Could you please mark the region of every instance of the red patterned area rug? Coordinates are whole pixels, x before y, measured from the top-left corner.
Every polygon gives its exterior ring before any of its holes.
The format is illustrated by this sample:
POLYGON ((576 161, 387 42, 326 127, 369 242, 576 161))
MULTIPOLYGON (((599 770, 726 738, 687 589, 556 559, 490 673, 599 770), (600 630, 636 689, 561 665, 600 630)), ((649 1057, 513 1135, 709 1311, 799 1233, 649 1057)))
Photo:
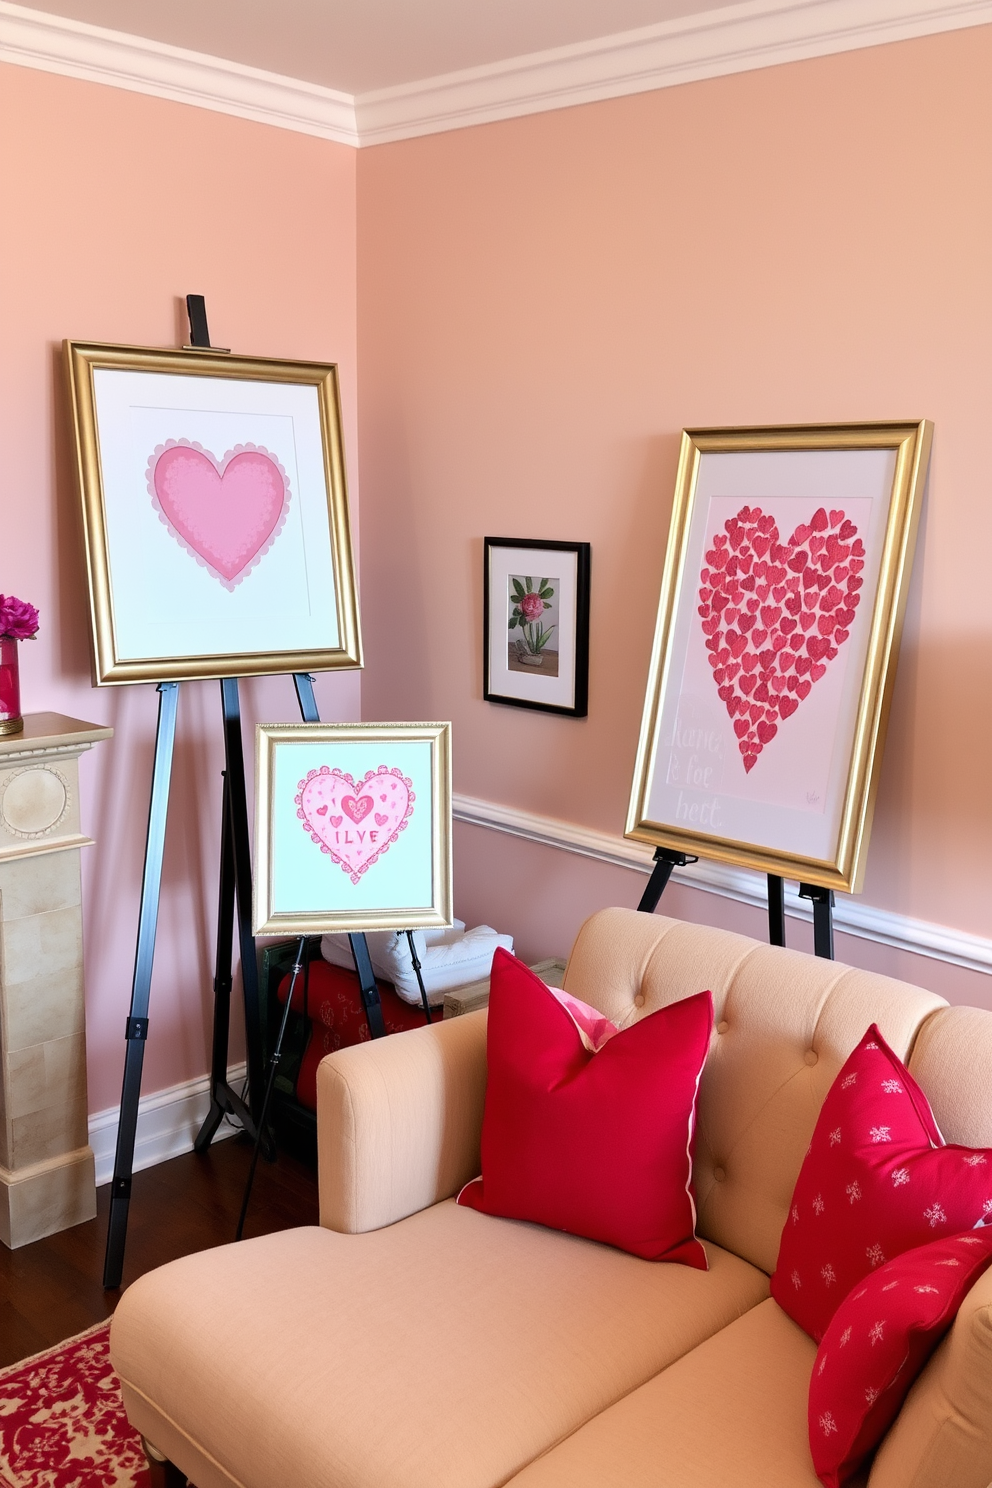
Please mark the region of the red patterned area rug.
POLYGON ((0 1372, 0 1488, 149 1488, 149 1474, 140 1439, 126 1420, 119 1382, 109 1360, 109 1321, 0 1372))

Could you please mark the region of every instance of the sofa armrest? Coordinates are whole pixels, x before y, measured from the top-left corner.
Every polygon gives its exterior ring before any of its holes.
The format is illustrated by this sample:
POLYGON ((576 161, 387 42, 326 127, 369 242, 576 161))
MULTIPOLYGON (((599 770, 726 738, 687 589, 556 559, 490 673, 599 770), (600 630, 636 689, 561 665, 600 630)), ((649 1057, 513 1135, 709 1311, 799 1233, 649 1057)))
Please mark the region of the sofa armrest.
POLYGON ((337 1051, 320 1062, 317 1078, 318 1160, 321 1225, 343 1233, 360 1233, 386 1226, 454 1194, 480 1171, 480 1139, 486 1080, 486 1012, 481 1011, 337 1051))
POLYGON ((952 1328, 916 1382, 880 1448, 869 1479, 870 1488, 986 1488, 992 1477, 992 1268, 981 1276, 965 1297, 952 1328))

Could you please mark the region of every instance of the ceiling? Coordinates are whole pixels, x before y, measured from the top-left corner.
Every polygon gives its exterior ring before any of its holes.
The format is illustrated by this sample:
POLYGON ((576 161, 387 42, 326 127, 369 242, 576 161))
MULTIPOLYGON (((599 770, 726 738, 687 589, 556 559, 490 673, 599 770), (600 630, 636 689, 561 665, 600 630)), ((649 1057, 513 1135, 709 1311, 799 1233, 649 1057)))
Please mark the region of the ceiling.
POLYGON ((34 9, 246 64, 355 95, 649 26, 714 9, 713 0, 51 0, 46 4, 34 0, 34 9))

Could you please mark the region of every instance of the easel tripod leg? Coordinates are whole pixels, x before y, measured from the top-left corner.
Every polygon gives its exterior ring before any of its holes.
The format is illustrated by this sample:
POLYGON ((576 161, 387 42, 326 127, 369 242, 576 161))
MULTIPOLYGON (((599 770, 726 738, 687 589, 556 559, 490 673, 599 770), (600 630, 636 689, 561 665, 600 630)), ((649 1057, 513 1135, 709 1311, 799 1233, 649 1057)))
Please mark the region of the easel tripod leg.
POLYGON ((209 1146, 225 1113, 235 1115, 250 1136, 255 1136, 255 1128, 247 1109, 228 1084, 227 1064, 229 1051, 230 1007, 233 982, 232 971, 233 928, 235 899, 234 859, 229 786, 225 771, 223 777, 221 846, 214 990, 214 1010, 211 1070, 211 1106, 194 1143, 194 1149, 200 1153, 209 1146))
POLYGON ((251 926, 252 900, 252 878, 238 678, 222 678, 221 683, 226 759, 226 776, 229 798, 239 945, 244 1002, 248 1082, 248 1103, 252 1119, 257 1128, 263 1096, 263 1072, 260 1011, 255 943, 251 926))
POLYGON ((428 1025, 432 1022, 431 1010, 422 972, 422 965, 416 948, 413 931, 409 929, 406 933, 411 954, 411 958, 419 988, 422 1004, 428 1025))
POLYGON ((770 945, 783 947, 786 945, 785 928, 784 883, 780 875, 767 874, 768 896, 769 940, 770 945))
POLYGON ((381 1003, 365 934, 361 933, 353 933, 348 935, 359 982, 360 992, 371 1036, 375 1039, 386 1034, 381 1003))
POLYGON ((235 1239, 241 1241, 243 1232, 269 1106, 281 1057, 285 1033, 292 1005, 297 980, 308 955, 307 939, 305 935, 300 939, 277 1035, 270 1059, 268 1076, 259 1117, 258 1128, 238 1222, 235 1239))
POLYGON ((828 959, 834 959, 833 913, 834 901, 834 894, 833 890, 817 885, 801 883, 799 887, 799 896, 811 900, 813 910, 814 952, 816 956, 828 959))
POLYGON ((698 861, 697 857, 665 848, 658 847, 654 855, 654 865, 647 885, 637 907, 639 912, 654 913, 675 867, 683 867, 698 861))
POLYGON ((105 1289, 117 1288, 121 1283, 133 1170, 133 1162, 144 1047, 147 1036, 149 999, 157 926, 168 802, 174 746, 179 683, 171 682, 159 685, 159 707, 131 1003, 126 1029, 126 1055, 111 1195, 103 1282, 105 1289))

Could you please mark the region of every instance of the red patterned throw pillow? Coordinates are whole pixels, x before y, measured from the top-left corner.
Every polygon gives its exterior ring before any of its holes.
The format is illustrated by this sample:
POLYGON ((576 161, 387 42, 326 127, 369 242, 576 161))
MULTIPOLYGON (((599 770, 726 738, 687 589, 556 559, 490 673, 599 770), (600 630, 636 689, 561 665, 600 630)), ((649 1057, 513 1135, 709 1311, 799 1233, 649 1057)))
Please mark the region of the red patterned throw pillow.
POLYGON ((712 995, 707 991, 664 1007, 621 1031, 577 999, 560 998, 518 960, 499 948, 493 960, 487 1041, 488 1077, 482 1133, 482 1175, 462 1189, 457 1202, 492 1215, 530 1221, 609 1244, 649 1260, 671 1260, 706 1270, 706 1255, 694 1232, 695 1208, 691 1174, 697 1088, 712 1029, 712 995))
POLYGON ((973 1228, 992 1215, 992 1151, 945 1145, 924 1094, 873 1024, 841 1070, 824 1101, 794 1192, 771 1285, 772 1297, 818 1343, 842 1300, 865 1276, 902 1253, 932 1240, 973 1228))
POLYGON ((842 1303, 828 1327, 816 1357, 809 1392, 809 1439, 815 1469, 824 1488, 842 1488, 875 1449, 898 1413, 909 1389, 954 1318, 969 1288, 992 1261, 992 1229, 981 1229, 909 1250, 871 1274, 842 1303))

